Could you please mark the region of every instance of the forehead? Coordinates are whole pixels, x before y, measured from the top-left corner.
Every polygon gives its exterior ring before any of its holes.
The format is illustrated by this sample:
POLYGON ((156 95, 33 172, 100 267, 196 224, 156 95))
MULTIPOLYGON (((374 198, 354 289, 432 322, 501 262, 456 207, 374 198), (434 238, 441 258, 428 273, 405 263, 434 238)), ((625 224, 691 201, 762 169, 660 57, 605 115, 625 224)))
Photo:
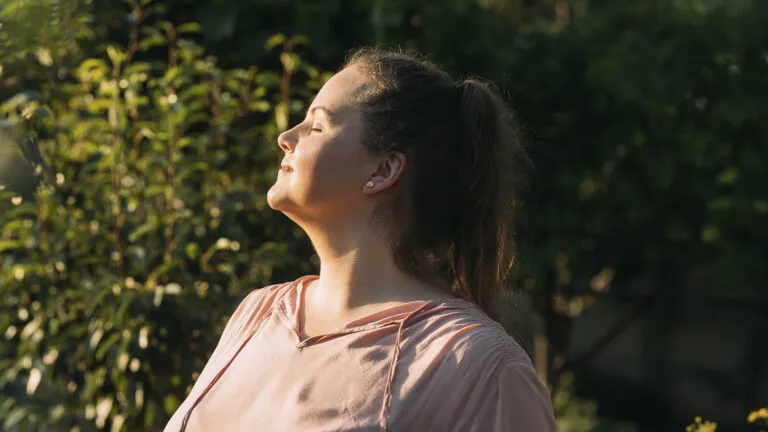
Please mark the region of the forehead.
POLYGON ((357 93, 367 84, 368 80, 364 74, 355 66, 351 66, 342 70, 329 79, 317 94, 311 106, 323 106, 330 110, 333 114, 341 114, 351 108, 357 93))

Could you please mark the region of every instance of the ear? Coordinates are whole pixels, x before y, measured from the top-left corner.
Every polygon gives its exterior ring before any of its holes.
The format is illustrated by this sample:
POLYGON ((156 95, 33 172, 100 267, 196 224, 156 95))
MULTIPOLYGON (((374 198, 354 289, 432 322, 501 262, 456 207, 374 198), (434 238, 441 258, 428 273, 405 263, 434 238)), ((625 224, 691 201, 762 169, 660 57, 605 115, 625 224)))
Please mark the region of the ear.
POLYGON ((372 194, 380 192, 394 186, 400 178, 406 166, 406 157, 403 153, 397 152, 391 152, 381 159, 375 172, 370 177, 363 189, 365 194, 372 194))

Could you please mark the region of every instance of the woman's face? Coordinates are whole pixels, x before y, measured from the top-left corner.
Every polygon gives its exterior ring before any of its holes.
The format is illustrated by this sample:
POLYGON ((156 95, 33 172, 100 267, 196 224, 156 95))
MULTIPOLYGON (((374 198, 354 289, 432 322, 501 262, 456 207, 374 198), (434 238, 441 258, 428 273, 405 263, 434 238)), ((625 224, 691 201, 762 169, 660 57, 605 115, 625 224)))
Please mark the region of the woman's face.
POLYGON ((273 209, 281 211, 292 217, 316 222, 348 217, 359 211, 366 205, 366 183, 376 172, 381 159, 365 148, 361 142, 362 120, 358 111, 353 108, 353 94, 368 81, 356 67, 348 67, 331 78, 322 88, 309 108, 305 120, 278 136, 278 144, 284 152, 284 158, 276 181, 267 194, 268 202, 273 209))

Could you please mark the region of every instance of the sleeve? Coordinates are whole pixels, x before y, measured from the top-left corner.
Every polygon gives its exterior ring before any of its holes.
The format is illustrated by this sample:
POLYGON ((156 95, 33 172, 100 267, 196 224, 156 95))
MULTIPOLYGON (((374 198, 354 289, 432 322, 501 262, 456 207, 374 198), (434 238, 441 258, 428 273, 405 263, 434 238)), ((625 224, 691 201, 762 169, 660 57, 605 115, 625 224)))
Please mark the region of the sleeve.
POLYGON ((164 430, 170 432, 178 430, 184 416, 214 377, 225 365, 227 361, 237 348, 238 342, 242 342, 243 338, 247 337, 247 330, 255 325, 259 325, 260 320, 267 314, 279 286, 270 286, 260 289, 254 290, 243 299, 229 319, 214 350, 186 398, 178 408, 167 424, 164 430))
POLYGON ((231 351, 231 348, 241 342, 243 338, 247 336, 248 332, 253 326, 258 325, 262 318, 266 315, 278 289, 279 285, 273 285, 263 288, 254 290, 243 299, 228 320, 222 333, 215 349, 209 360, 209 363, 221 354, 231 351))
POLYGON ((476 412, 471 430, 475 431, 502 432, 556 432, 557 430, 549 392, 545 386, 539 381, 533 368, 526 364, 514 361, 508 361, 499 365, 496 375, 497 379, 487 381, 488 388, 481 392, 487 394, 487 399, 474 408, 476 412))

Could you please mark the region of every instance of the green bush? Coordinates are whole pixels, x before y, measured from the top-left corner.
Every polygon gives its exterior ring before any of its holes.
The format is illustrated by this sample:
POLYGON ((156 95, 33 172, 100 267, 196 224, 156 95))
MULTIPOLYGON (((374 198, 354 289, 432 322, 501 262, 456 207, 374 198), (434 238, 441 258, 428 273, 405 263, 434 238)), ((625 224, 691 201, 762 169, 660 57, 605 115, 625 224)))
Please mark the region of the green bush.
MULTIPOLYGON (((754 430, 763 432, 767 430, 768 426, 768 409, 762 408, 750 412, 746 419, 748 423, 754 426, 754 430)), ((715 432, 718 426, 717 423, 704 420, 700 417, 696 417, 693 423, 686 428, 686 432, 715 432)))
MULTIPOLYGON (((38 146, 43 158, 35 163, 39 183, 33 196, 23 197, 11 189, 0 190, 0 310, 0 419, 3 430, 157 430, 177 407, 212 349, 226 317, 248 291, 313 268, 305 239, 282 215, 268 210, 265 195, 276 174, 279 151, 274 141, 278 130, 285 128, 292 112, 302 111, 312 89, 318 88, 327 77, 292 51, 303 41, 276 36, 270 40, 277 67, 222 70, 195 40, 196 24, 174 25, 157 19, 144 1, 133 5, 130 37, 126 45, 89 39, 79 46, 91 45, 78 65, 70 69, 38 58, 36 68, 53 78, 40 82, 39 87, 8 99, 0 108, 19 134, 36 140, 19 144, 32 154, 38 146)), ((4 60, 6 75, 15 62, 28 64, 34 53, 4 60)))
POLYGON ((559 432, 585 432, 594 431, 598 424, 597 415, 597 406, 595 402, 578 398, 574 393, 573 386, 573 374, 563 374, 560 378, 557 388, 553 390, 553 407, 555 415, 557 419, 557 424, 559 432))

